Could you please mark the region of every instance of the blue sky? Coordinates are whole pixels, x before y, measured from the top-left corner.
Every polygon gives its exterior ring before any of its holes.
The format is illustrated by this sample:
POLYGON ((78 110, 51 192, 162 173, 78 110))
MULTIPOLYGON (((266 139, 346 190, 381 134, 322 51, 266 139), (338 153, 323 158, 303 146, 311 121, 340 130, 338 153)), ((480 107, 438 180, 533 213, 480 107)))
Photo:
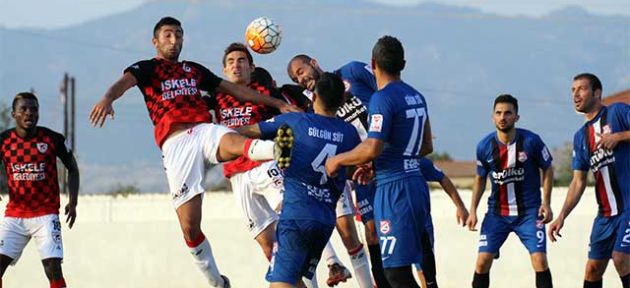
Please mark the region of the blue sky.
MULTIPOLYGON (((30 0, 0 0, 0 25, 10 28, 23 27, 34 27, 51 29, 78 24, 93 19, 130 10, 150 0, 58 0, 52 1, 30 0)), ((499 14, 508 16, 523 15, 536 17, 561 8, 572 5, 581 6, 592 13, 601 14, 619 14, 630 15, 630 0, 625 0, 435 0, 430 2, 478 8, 486 12, 499 14)), ((419 0, 368 0, 370 1, 396 5, 412 5, 427 1, 419 0)), ((201 0, 187 0, 191 1, 203 1, 201 0)))

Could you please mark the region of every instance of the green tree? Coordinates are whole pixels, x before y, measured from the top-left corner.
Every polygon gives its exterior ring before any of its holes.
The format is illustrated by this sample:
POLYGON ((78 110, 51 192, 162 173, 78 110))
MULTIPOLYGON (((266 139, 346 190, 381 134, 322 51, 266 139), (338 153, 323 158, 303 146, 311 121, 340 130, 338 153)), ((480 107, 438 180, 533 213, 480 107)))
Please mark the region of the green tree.
POLYGON ((449 152, 436 152, 428 155, 426 157, 432 161, 453 161, 452 157, 447 153, 449 152))
POLYGON ((119 183, 115 185, 115 187, 110 190, 109 194, 110 194, 115 197, 122 196, 120 197, 125 197, 125 198, 132 194, 136 194, 140 193, 140 189, 135 185, 133 184, 123 185, 119 183))
POLYGON ((555 148, 552 152, 554 159, 553 158, 554 166, 554 186, 568 186, 572 179, 573 174, 572 163, 572 143, 566 143, 561 146, 555 148))

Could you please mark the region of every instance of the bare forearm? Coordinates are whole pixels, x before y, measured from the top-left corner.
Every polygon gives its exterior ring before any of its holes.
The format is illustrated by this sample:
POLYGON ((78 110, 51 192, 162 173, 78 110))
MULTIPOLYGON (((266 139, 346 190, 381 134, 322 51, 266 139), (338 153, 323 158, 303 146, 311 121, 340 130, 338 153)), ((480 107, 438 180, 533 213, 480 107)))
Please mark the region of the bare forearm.
POLYGON ((237 85, 233 83, 226 81, 222 81, 218 88, 219 91, 230 94, 238 100, 245 102, 249 102, 279 109, 288 104, 280 100, 272 97, 268 97, 257 92, 245 86, 237 85))
POLYGON ((550 205, 551 203, 551 195, 553 184, 553 177, 554 173, 553 166, 549 166, 546 170, 543 171, 543 204, 550 205))
POLYGON ((449 178, 445 176, 440 183, 443 189, 446 193, 451 199, 456 207, 461 208, 465 208, 465 206, 456 188, 452 182, 449 178))
POLYGON ((586 183, 585 179, 576 179, 575 175, 569 187, 566 198, 561 211, 558 216, 560 218, 565 219, 571 212, 579 202, 583 193, 585 189, 586 183))
POLYGON ((367 163, 375 159, 380 153, 375 153, 374 149, 364 141, 358 145, 352 150, 344 153, 339 154, 334 157, 340 166, 351 166, 363 164, 367 163))
POLYGON ((486 178, 484 177, 476 176, 473 188, 470 210, 471 213, 476 213, 481 197, 483 194, 485 189, 486 183, 486 178))
POLYGON ((80 180, 79 169, 74 169, 76 170, 69 170, 68 173, 68 177, 69 199, 69 203, 76 205, 77 205, 78 201, 78 194, 79 190, 80 180))

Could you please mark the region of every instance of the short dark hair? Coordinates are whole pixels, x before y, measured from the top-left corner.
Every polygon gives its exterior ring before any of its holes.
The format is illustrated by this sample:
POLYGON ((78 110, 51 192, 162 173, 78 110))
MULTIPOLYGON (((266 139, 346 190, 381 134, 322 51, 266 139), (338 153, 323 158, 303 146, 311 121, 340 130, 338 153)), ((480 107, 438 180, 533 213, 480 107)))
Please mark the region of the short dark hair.
POLYGON ((224 51, 223 59, 222 60, 223 65, 225 68, 227 55, 235 51, 239 51, 245 53, 250 65, 253 65, 253 59, 252 55, 248 49, 244 44, 238 42, 234 42, 229 45, 224 51))
POLYGON ((509 94, 502 94, 496 97, 494 102, 493 109, 497 107, 495 106, 499 103, 508 103, 513 105, 514 109, 516 114, 518 114, 518 100, 513 96, 509 94))
POLYGON ((39 103, 37 98, 33 93, 29 92, 21 92, 17 94, 16 94, 13 100, 12 105, 12 110, 15 111, 17 103, 18 100, 23 99, 31 99, 37 102, 37 103, 39 107, 39 103))
POLYGON ((402 44, 398 39, 392 36, 387 35, 380 38, 374 46, 372 52, 372 57, 378 67, 387 73, 398 77, 405 66, 404 51, 402 44))
POLYGON ((325 108, 329 111, 335 111, 344 103, 345 99, 345 86, 341 78, 337 75, 333 73, 325 72, 321 74, 321 75, 315 86, 315 92, 318 98, 322 100, 324 103, 325 108))
MULTIPOLYGON (((162 18, 155 25, 153 30, 153 34, 154 38, 158 38, 158 33, 161 27, 168 25, 177 26, 181 27, 181 22, 173 17, 167 16, 162 18)), ((182 30, 183 32, 183 27, 182 30)))
POLYGON ((601 82, 597 76, 591 73, 582 73, 577 75, 573 78, 573 82, 574 81, 582 79, 586 79, 589 80, 590 86, 593 92, 597 90, 602 90, 603 88, 601 82))
POLYGON ((292 63, 299 60, 300 61, 303 63, 310 63, 308 62, 312 61, 312 57, 309 56, 305 54, 299 54, 295 56, 288 62, 287 69, 288 76, 292 79, 292 81, 296 82, 293 77, 291 71, 291 67, 292 63))

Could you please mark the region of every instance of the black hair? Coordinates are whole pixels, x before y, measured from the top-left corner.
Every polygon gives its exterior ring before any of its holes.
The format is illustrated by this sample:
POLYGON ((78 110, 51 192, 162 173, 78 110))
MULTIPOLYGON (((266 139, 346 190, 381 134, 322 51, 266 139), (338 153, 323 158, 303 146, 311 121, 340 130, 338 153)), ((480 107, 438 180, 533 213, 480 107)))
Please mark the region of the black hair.
POLYGON ((518 114, 518 101, 516 98, 509 94, 502 94, 496 97, 494 102, 493 109, 497 107, 495 106, 499 103, 508 103, 513 105, 514 109, 516 114, 518 114))
POLYGON ((345 99, 345 86, 341 78, 337 75, 333 73, 325 72, 321 74, 321 75, 315 86, 315 92, 318 98, 322 100, 326 109, 329 111, 335 111, 344 103, 345 99))
MULTIPOLYGON (((167 16, 162 18, 156 23, 153 30, 153 34, 154 38, 158 38, 158 33, 161 27, 168 25, 177 26, 181 28, 181 22, 173 17, 167 16)), ((183 29, 182 27, 182 31, 183 33, 183 29)))
POLYGON ((240 51, 244 53, 245 53, 250 65, 254 64, 252 55, 245 45, 241 43, 237 42, 234 42, 229 45, 224 51, 222 62, 225 68, 227 55, 235 51, 240 51))
POLYGON ((586 79, 589 80, 590 86, 593 92, 597 90, 602 90, 603 88, 601 82, 597 76, 591 73, 582 73, 577 75, 573 78, 573 82, 574 81, 582 79, 586 79))
POLYGON ((405 68, 404 50, 402 44, 398 39, 392 36, 387 35, 380 38, 374 46, 372 50, 372 57, 378 67, 387 73, 394 76, 399 76, 401 71, 405 68))
POLYGON ((30 99, 34 100, 37 104, 39 107, 39 103, 37 98, 33 93, 29 92, 19 92, 14 98, 12 104, 12 110, 15 111, 17 103, 18 100, 23 99, 30 99))

